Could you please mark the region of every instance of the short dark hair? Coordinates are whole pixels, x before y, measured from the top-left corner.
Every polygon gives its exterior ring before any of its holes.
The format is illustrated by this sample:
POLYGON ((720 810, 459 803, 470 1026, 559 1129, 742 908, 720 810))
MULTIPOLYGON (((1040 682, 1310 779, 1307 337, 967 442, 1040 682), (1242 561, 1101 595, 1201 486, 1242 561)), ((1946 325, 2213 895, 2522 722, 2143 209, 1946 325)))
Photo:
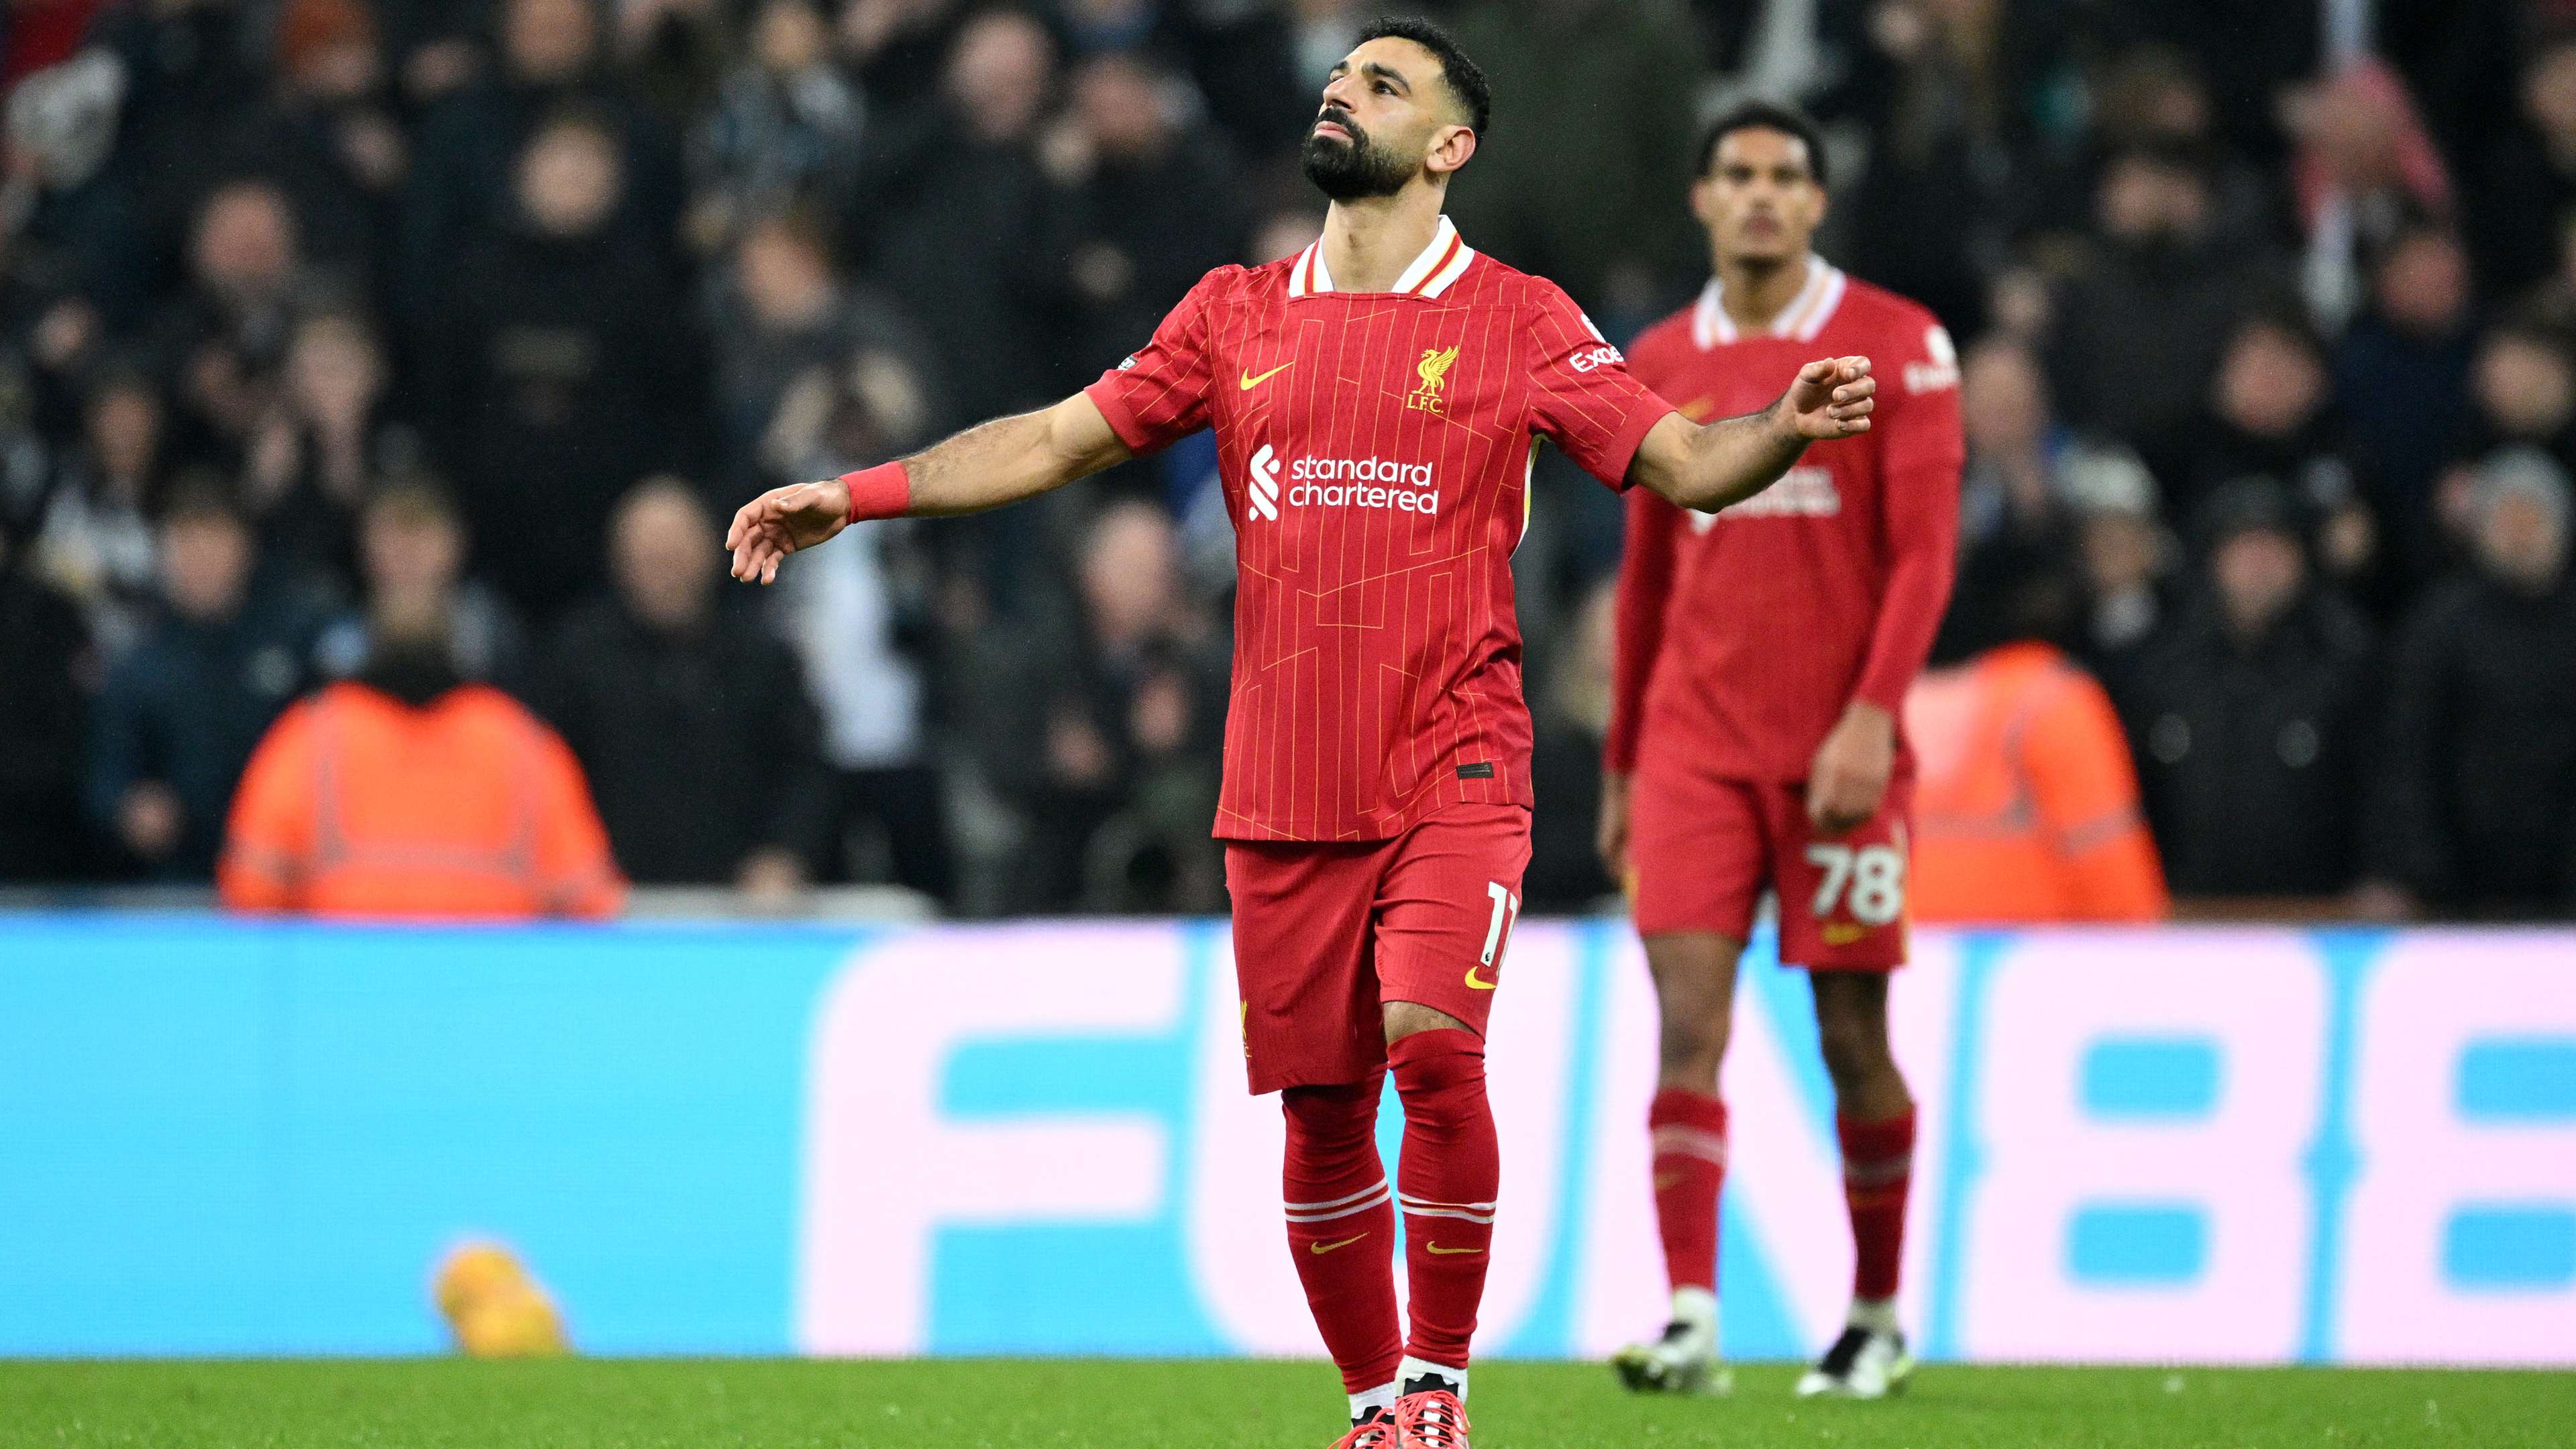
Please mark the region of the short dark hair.
POLYGON ((1431 52, 1441 64, 1444 83, 1468 115, 1467 125, 1481 139, 1489 132, 1491 121, 1491 91, 1486 75, 1446 30, 1429 20, 1412 17, 1382 17, 1365 26, 1355 44, 1388 38, 1408 40, 1431 52))
POLYGON ((1700 134, 1695 175, 1705 177, 1713 167, 1720 144, 1730 135, 1747 129, 1767 129, 1794 137, 1804 143, 1810 175, 1820 188, 1828 185, 1828 164, 1821 130, 1813 120, 1794 106, 1770 101, 1754 100, 1738 103, 1709 123, 1700 134))

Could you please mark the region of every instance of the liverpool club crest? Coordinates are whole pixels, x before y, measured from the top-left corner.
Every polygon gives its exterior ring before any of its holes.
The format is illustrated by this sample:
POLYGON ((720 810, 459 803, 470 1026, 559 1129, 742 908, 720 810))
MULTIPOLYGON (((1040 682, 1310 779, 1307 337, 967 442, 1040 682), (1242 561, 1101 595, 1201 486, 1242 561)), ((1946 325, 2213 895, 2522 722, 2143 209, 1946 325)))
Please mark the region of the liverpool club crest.
POLYGON ((1417 365, 1419 385, 1408 398, 1408 406, 1412 409, 1445 416, 1444 388, 1446 375, 1458 358, 1461 348, 1454 345, 1446 349, 1426 349, 1417 365))

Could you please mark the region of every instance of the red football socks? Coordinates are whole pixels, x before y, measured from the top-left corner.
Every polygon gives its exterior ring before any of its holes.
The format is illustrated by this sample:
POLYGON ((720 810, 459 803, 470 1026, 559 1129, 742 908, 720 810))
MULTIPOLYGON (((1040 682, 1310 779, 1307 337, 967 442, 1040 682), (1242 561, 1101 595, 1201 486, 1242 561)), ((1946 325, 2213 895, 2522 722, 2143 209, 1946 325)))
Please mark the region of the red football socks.
POLYGON ((1464 1370, 1485 1280, 1499 1177, 1499 1147, 1486 1093, 1483 1042, 1471 1032, 1449 1028, 1413 1033, 1390 1045, 1388 1055, 1404 1111, 1405 1125, 1398 1184, 1405 1218, 1411 1325, 1406 1357, 1464 1370))
POLYGON ((1670 1287, 1715 1290, 1718 1212, 1727 1156, 1727 1110, 1719 1097, 1679 1088, 1664 1088, 1653 1099, 1649 1117, 1654 1197, 1670 1287))
POLYGON ((1856 1254, 1855 1298, 1874 1301, 1892 1298, 1897 1293, 1916 1119, 1911 1107, 1899 1116, 1871 1123, 1836 1118, 1843 1157, 1845 1184, 1856 1254))
POLYGON ((1289 1246, 1315 1320, 1349 1393, 1359 1395, 1394 1383, 1401 1352, 1392 1263, 1395 1220, 1391 1194, 1375 1143, 1375 1125, 1384 1078, 1374 1077, 1358 1085, 1290 1087, 1281 1094, 1287 1127, 1283 1188, 1289 1246))

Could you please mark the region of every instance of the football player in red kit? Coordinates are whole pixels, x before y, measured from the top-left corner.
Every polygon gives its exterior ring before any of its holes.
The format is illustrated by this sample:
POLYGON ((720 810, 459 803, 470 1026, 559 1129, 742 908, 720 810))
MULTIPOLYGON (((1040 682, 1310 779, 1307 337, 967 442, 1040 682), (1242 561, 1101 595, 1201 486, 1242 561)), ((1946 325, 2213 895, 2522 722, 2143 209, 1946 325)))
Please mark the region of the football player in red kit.
POLYGON ((1825 214, 1824 155, 1812 124, 1791 109, 1753 103, 1725 115, 1706 135, 1691 204, 1711 237, 1716 272, 1697 302, 1636 340, 1631 369, 1693 417, 1729 414, 1756 402, 1756 380, 1814 349, 1871 355, 1883 382, 1871 435, 1817 449, 1766 493, 1717 511, 1632 492, 1618 600, 1617 665, 1599 843, 1615 878, 1627 879, 1661 1006, 1661 1062, 1651 1118, 1655 1202, 1674 1301, 1662 1338, 1622 1350, 1613 1363, 1632 1389, 1722 1390, 1716 1339, 1717 1206, 1726 1160, 1726 1112, 1718 1091, 1739 955, 1765 889, 1777 897, 1781 960, 1807 969, 1833 1089, 1858 1270, 1848 1325, 1798 1390, 1874 1398, 1901 1384, 1913 1366, 1893 1313, 1914 1126, 1912 1099, 1888 1048, 1888 974, 1905 959, 1909 757, 1899 724, 1901 702, 1925 658, 1952 584, 1962 450, 1954 349, 1925 308, 1851 278, 1812 253, 1809 240, 1825 214))
POLYGON ((1349 1398, 1348 1449, 1465 1449, 1468 1348, 1483 1287, 1500 1169, 1485 1089, 1484 1028, 1499 983, 1529 847, 1531 739, 1508 559, 1523 530, 1532 450, 1545 437, 1613 488, 1640 485, 1686 508, 1716 509, 1754 495, 1793 465, 1810 441, 1865 433, 1877 384, 1860 356, 1782 367, 1787 393, 1701 427, 1642 385, 1560 289, 1476 253, 1441 212, 1447 184, 1488 132, 1485 79, 1442 31, 1419 21, 1378 22, 1331 75, 1301 158, 1332 203, 1322 239, 1289 261, 1209 272, 1139 351, 1052 409, 986 424, 898 463, 769 493, 742 508, 728 537, 737 578, 769 582, 787 553, 825 542, 856 517, 959 514, 1027 498, 1208 427, 1216 430, 1222 487, 1237 537, 1239 593, 1217 836, 1225 840, 1249 1085, 1281 1093, 1287 1128, 1283 1185, 1288 1247, 1349 1398), (1400 1180, 1390 1188, 1374 1139, 1382 1083, 1392 1074, 1405 1118, 1400 1180), (1392 1254, 1400 1208, 1410 1294, 1410 1335, 1399 1335, 1392 1254))

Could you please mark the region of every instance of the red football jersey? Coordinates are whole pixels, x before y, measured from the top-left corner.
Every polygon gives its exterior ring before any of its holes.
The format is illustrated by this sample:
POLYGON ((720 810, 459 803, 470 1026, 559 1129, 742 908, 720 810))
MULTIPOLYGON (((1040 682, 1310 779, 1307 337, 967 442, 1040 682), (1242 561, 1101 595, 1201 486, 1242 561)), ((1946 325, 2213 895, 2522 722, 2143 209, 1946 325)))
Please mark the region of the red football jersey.
MULTIPOLYGON (((1631 496, 1618 602, 1618 653, 1608 767, 1630 772, 1640 748, 1680 750, 1714 776, 1760 780, 1804 780, 1816 749, 1851 699, 1864 697, 1901 717, 1901 701, 1929 651, 1954 578, 1963 443, 1958 404, 1958 364, 1950 339, 1927 309, 1812 258, 1806 287, 1765 334, 1738 336, 1713 279, 1696 304, 1655 325, 1633 343, 1633 370, 1694 420, 1751 412, 1769 404, 1798 366, 1822 356, 1867 355, 1880 386, 1869 434, 1815 445, 1769 490, 1714 515, 1682 510, 1643 492, 1631 496)), ((1912 772, 1900 722, 1898 774, 1912 772)))
POLYGON ((1391 293, 1351 294, 1334 288, 1318 243, 1291 260, 1211 271, 1164 321, 1148 345, 1086 390, 1123 441, 1140 454, 1213 426, 1227 506, 1237 532, 1239 587, 1223 783, 1213 834, 1230 839, 1327 841, 1389 839, 1433 809, 1458 802, 1530 803, 1531 724, 1525 705, 1509 557, 1525 526, 1535 439, 1549 437, 1593 475, 1618 488, 1645 433, 1674 409, 1629 375, 1622 359, 1559 288, 1472 251, 1446 219, 1391 293))

